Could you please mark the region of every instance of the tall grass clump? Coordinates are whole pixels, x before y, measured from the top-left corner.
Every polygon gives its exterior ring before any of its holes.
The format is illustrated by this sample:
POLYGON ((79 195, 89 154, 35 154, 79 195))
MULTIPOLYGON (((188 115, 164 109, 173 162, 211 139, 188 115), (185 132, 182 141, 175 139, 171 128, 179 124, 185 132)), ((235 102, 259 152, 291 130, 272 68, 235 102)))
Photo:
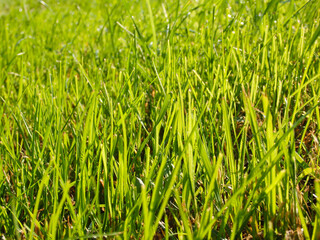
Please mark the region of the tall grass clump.
POLYGON ((320 3, 316 0, 232 0, 102 1, 97 0, 35 1, 1 0, 0 5, 0 233, 3 239, 106 239, 320 239, 320 153, 319 148, 320 102, 320 3))

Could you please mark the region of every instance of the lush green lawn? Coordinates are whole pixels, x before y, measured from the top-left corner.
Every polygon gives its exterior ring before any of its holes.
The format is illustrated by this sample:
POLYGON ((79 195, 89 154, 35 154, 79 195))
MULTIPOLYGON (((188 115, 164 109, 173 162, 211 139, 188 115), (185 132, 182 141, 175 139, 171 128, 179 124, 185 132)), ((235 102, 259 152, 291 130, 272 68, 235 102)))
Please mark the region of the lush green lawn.
POLYGON ((0 0, 0 237, 8 239, 70 239, 102 237, 126 239, 205 239, 251 239, 320 239, 320 145, 320 66, 319 62, 320 46, 320 4, 318 0, 222 0, 114 1, 82 0, 72 1, 0 0))

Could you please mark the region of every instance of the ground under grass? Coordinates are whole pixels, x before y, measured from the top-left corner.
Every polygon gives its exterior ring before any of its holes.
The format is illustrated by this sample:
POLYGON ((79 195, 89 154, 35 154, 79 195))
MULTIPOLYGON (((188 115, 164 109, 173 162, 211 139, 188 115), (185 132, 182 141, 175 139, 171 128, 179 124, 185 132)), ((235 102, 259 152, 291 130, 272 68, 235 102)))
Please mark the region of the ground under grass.
POLYGON ((153 239, 320 239, 320 153, 319 148, 320 130, 320 66, 319 61, 320 5, 318 0, 220 0, 114 1, 82 0, 72 1, 0 0, 0 234, 3 239, 73 239, 86 238, 153 239))

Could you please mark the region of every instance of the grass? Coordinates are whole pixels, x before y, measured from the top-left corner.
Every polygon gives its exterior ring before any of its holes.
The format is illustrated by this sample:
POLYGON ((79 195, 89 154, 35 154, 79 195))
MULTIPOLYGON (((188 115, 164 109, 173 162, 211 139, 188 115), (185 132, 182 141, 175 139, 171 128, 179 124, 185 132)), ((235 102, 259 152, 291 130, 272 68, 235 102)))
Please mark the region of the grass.
POLYGON ((319 62, 320 6, 317 0, 271 0, 149 1, 36 1, 0 0, 0 7, 0 203, 0 233, 3 239, 80 239, 84 238, 149 239, 320 239, 320 153, 319 148, 320 130, 320 66, 319 62))

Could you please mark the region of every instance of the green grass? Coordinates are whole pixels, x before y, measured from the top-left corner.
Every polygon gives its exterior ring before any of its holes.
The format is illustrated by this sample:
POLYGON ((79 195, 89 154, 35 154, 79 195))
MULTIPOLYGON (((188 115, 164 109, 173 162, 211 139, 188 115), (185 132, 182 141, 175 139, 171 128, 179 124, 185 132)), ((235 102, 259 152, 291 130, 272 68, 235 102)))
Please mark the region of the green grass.
POLYGON ((0 0, 0 236, 7 239, 80 239, 84 238, 147 239, 319 239, 320 235, 320 129, 320 38, 320 5, 317 0, 240 0, 116 1, 82 0, 72 1, 0 0))

